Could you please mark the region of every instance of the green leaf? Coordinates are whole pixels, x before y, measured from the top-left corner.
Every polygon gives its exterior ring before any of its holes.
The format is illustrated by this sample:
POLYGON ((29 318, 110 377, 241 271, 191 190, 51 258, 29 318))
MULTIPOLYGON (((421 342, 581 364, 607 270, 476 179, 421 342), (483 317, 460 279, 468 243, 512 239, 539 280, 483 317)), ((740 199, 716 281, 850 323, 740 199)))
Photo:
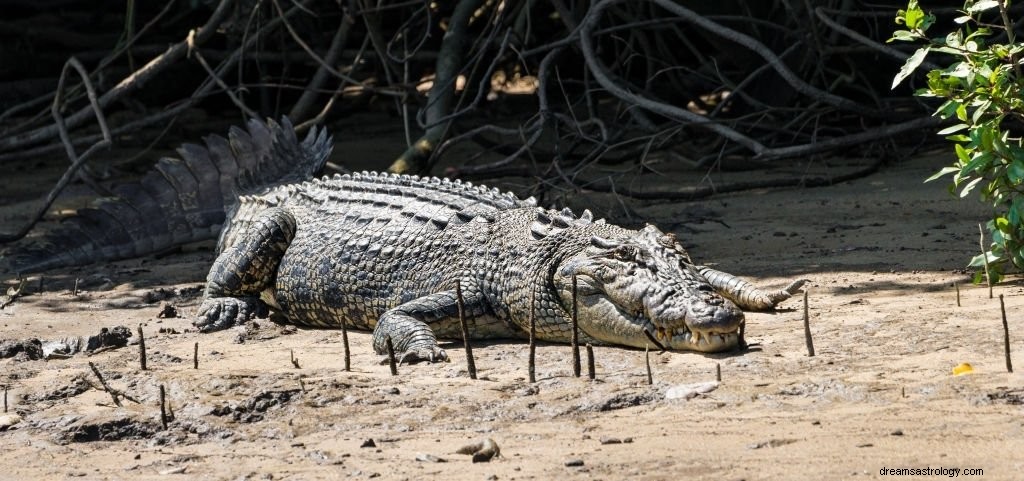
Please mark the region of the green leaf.
POLYGON ((954 133, 965 129, 969 127, 967 124, 957 124, 952 126, 951 126, 937 132, 937 135, 946 135, 954 133))
POLYGON ((1024 179, 1024 161, 1021 159, 1014 159, 1007 169, 1007 177, 1013 185, 1021 184, 1024 179))
POLYGON ((907 10, 899 10, 897 14, 896 23, 901 24, 899 23, 905 24, 908 28, 912 29, 926 28, 926 17, 928 17, 923 10, 919 8, 917 0, 909 0, 907 10))
MULTIPOLYGON (((975 272, 975 273, 972 277, 972 283, 976 285, 982 284, 984 280, 984 272, 979 270, 975 272)), ((972 260, 968 267, 980 267, 972 265, 975 259, 972 260)))
POLYGON ((956 115, 959 120, 966 122, 967 120, 967 116, 966 105, 961 103, 957 106, 956 111, 956 115))
MULTIPOLYGON (((984 263, 986 259, 990 266, 1001 261, 1001 258, 997 255, 990 251, 989 251, 984 254, 979 254, 973 257, 967 267, 984 267, 984 263)), ((979 273, 983 276, 984 274, 983 272, 979 273)))
POLYGON ((895 77, 892 84, 891 89, 893 89, 916 70, 924 60, 930 49, 930 47, 924 47, 917 50, 914 54, 909 57, 899 72, 895 77))
POLYGON ((958 24, 962 24, 972 20, 972 17, 968 16, 961 16, 954 19, 954 22, 958 24))
POLYGON ((984 11, 999 6, 999 2, 995 0, 985 0, 983 1, 979 1, 967 8, 967 13, 976 13, 984 11))
POLYGON ((980 181, 984 180, 981 176, 970 181, 961 191, 959 195, 962 198, 966 197, 976 186, 980 181))
POLYGON ((994 221, 995 226, 998 231, 1005 233, 1010 233, 1011 231, 1010 227, 1010 223, 1008 219, 1004 217, 997 217, 994 221))
POLYGON ((958 172, 960 169, 954 166, 947 166, 942 168, 942 169, 925 180, 924 182, 929 182, 951 173, 958 172))
POLYGON ((956 154, 961 164, 965 165, 969 163, 971 159, 971 152, 962 145, 960 144, 955 144, 954 146, 956 154))
POLYGON ((890 43, 894 41, 914 41, 916 38, 911 31, 903 30, 895 30, 891 38, 887 40, 887 43, 890 43))

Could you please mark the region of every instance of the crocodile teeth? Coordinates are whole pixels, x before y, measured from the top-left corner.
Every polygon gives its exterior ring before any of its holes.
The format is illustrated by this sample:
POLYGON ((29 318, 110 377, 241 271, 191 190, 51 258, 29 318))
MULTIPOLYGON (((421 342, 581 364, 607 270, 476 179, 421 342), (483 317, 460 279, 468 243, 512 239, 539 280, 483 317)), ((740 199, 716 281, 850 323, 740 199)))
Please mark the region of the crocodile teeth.
POLYGON ((700 331, 692 331, 691 338, 691 343, 695 344, 695 345, 700 343, 701 337, 700 331))

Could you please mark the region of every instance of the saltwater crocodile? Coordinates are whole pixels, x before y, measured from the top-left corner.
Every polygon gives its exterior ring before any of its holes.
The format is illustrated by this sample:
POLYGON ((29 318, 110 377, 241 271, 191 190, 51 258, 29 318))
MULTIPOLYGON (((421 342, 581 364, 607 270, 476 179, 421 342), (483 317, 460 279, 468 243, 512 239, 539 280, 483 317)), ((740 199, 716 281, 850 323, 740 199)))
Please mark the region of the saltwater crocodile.
MULTIPOLYGON (((405 361, 446 359, 436 337, 458 337, 456 285, 460 285, 471 338, 524 337, 533 314, 539 340, 568 341, 570 333, 574 278, 577 286, 580 341, 641 347, 653 342, 670 349, 715 352, 737 347, 745 319, 741 309, 768 310, 800 289, 802 280, 777 291, 763 291, 729 274, 696 265, 674 237, 650 226, 634 231, 593 219, 592 214, 542 208, 533 200, 455 180, 363 173, 274 185, 295 178, 283 167, 295 163, 300 171, 323 163, 330 146, 322 132, 298 141, 288 124, 249 122, 249 133, 233 129, 228 141, 211 135, 205 148, 190 144, 179 150, 183 160, 161 159, 157 171, 167 184, 143 190, 155 198, 147 207, 154 215, 162 209, 171 213, 163 219, 144 218, 138 199, 147 198, 139 188, 125 188, 128 199, 102 201, 89 218, 71 224, 98 246, 65 254, 65 263, 96 255, 106 258, 127 257, 180 241, 191 241, 215 231, 226 218, 195 325, 206 332, 241 324, 273 308, 297 326, 372 328, 374 349, 383 354, 388 337, 405 361), (277 166, 275 175, 262 175, 240 168, 249 156, 277 166), (136 225, 118 219, 118 211, 130 210, 140 219, 136 225), (220 190, 203 192, 212 185, 220 190)), ((23 271, 54 265, 38 255, 21 258, 23 271)))

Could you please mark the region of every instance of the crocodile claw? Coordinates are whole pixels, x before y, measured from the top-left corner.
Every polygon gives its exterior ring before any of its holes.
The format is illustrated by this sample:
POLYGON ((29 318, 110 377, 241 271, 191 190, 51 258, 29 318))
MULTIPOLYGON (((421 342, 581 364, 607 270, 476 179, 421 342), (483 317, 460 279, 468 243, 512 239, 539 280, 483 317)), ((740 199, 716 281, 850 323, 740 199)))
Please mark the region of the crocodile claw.
MULTIPOLYGON (((451 362, 445 350, 436 346, 432 348, 413 348, 403 352, 396 353, 396 357, 398 365, 408 364, 412 364, 420 362, 427 362, 431 363, 440 362, 451 362)), ((380 361, 380 365, 388 364, 389 360, 385 354, 380 361)))
POLYGON ((245 323, 257 317, 267 317, 267 306, 255 297, 218 297, 204 299, 198 311, 197 317, 192 323, 202 332, 210 332, 222 330, 245 323))

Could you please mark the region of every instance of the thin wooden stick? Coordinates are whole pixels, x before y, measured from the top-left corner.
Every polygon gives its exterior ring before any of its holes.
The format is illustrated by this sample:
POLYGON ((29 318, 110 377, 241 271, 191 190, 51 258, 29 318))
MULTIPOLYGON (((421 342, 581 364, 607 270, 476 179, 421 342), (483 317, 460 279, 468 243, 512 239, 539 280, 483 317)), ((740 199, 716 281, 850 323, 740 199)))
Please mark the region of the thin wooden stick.
POLYGON ((75 281, 72 294, 73 298, 78 296, 78 290, 80 279, 81 278, 76 278, 75 281))
POLYGON ((344 370, 347 372, 351 371, 351 363, 350 350, 347 327, 347 323, 343 318, 341 322, 342 337, 344 353, 344 370))
POLYGON ((649 345, 645 345, 645 358, 647 379, 648 385, 653 385, 653 379, 651 367, 650 363, 649 350, 649 345))
POLYGON ((961 308, 961 298, 960 291, 958 283, 954 280, 954 285, 956 292, 956 296, 957 306, 961 308))
POLYGON ((984 245, 984 235, 981 223, 978 224, 979 232, 979 246, 981 250, 986 278, 989 290, 989 298, 992 299, 993 297, 993 285, 986 253, 984 245))
POLYGON ((1003 329, 1004 331, 1004 348, 1005 360, 1007 372, 1012 373, 1013 369, 1011 359, 1011 351, 1009 334, 1008 329, 1008 325, 1005 308, 1003 295, 1001 293, 999 297, 1001 312, 1003 329))
POLYGON ((581 363, 579 346, 578 329, 577 279, 575 275, 572 276, 572 298, 571 321, 572 328, 571 337, 573 375, 577 378, 581 376, 581 363))
POLYGON ((290 359, 292 364, 296 369, 300 369, 301 367, 297 358, 295 358, 294 353, 294 349, 290 350, 290 359))
POLYGON ((136 403, 140 402, 131 396, 121 391, 115 389, 109 386, 94 363, 88 361, 88 364, 100 383, 103 389, 110 394, 116 406, 122 406, 119 397, 122 397, 136 403))
POLYGON ((459 319, 466 357, 467 368, 470 378, 476 380, 477 376, 476 368, 471 345, 469 341, 469 332, 467 322, 465 316, 465 310, 464 299, 462 293, 460 280, 456 280, 455 283, 458 315, 459 319))
POLYGON ((531 290, 529 312, 529 345, 528 368, 529 383, 535 383, 536 381, 535 369, 536 347, 536 327, 535 304, 535 291, 531 290))
POLYGON ((398 376, 397 364, 393 345, 391 337, 387 335, 386 341, 386 345, 388 356, 390 371, 392 376, 398 376))
POLYGON ((160 414, 161 423, 164 430, 166 430, 168 426, 168 420, 166 408, 165 397, 165 387, 162 383, 159 387, 160 414))
POLYGON ((803 316, 805 339, 807 349, 809 357, 814 357, 815 354, 812 337, 809 325, 808 293, 806 289, 803 294, 803 316))
POLYGON ((198 370, 199 364, 198 357, 199 343, 195 341, 194 345, 193 358, 193 363, 194 369, 198 370))
POLYGON ((4 390, 3 405, 4 407, 3 412, 6 413, 8 412, 8 385, 4 385, 4 390))
POLYGON ((588 374, 588 378, 592 381, 596 379, 595 365, 594 352, 591 343, 586 343, 587 362, 588 374))
POLYGON ((137 331, 139 338, 139 352, 140 366, 143 371, 147 370, 147 358, 145 342, 144 333, 143 334, 142 324, 138 324, 137 331))
POLYGON ((716 363, 716 381, 721 383, 722 379, 722 374, 721 367, 720 363, 716 363))

